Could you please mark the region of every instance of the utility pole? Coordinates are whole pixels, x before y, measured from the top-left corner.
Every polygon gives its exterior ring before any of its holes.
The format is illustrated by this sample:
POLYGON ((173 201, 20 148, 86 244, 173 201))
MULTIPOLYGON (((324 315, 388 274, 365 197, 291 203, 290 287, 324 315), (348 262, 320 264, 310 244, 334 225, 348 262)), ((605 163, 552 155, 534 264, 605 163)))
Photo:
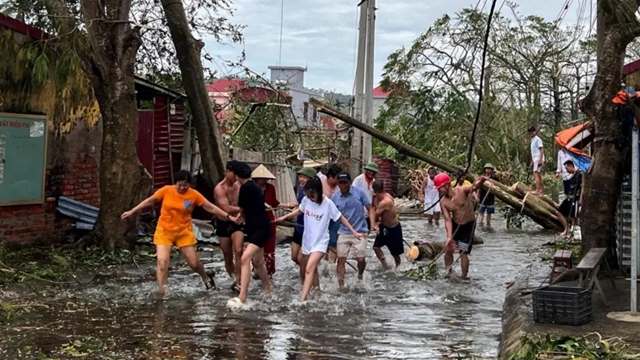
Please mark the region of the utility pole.
MULTIPOLYGON (((375 24, 375 0, 363 0, 358 4, 360 10, 358 46, 355 86, 355 100, 353 112, 353 116, 363 122, 369 125, 373 125, 373 96, 372 98, 373 82, 374 46, 375 24)), ((371 136, 357 129, 353 129, 352 143, 351 146, 352 170, 354 176, 362 170, 362 166, 367 162, 371 161, 372 153, 371 140, 371 136)))
MULTIPOLYGON (((367 45, 365 75, 365 101, 363 115, 364 120, 367 125, 373 126, 373 95, 374 57, 375 29, 375 0, 368 0, 367 39, 367 45)), ((371 135, 365 134, 363 137, 362 159, 364 163, 372 162, 372 140, 371 135)))

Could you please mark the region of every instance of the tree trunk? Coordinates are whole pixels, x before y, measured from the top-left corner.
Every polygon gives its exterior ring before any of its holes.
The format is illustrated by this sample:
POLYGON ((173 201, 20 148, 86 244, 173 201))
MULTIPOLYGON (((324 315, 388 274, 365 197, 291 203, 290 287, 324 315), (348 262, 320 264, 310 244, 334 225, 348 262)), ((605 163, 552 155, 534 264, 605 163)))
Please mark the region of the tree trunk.
POLYGON ((105 1, 101 7, 94 0, 81 0, 82 15, 87 28, 88 54, 80 54, 85 70, 91 81, 95 96, 99 104, 102 118, 101 122, 103 131, 99 175, 101 201, 100 212, 94 233, 106 248, 127 247, 135 237, 132 224, 120 221, 120 214, 129 209, 150 190, 150 180, 138 158, 136 147, 138 121, 134 80, 134 67, 137 50, 140 44, 138 30, 130 28, 129 19, 130 0, 117 0, 105 1))
MULTIPOLYGON (((492 193, 500 200, 519 211, 547 229, 553 229, 559 231, 564 229, 561 220, 562 216, 551 202, 532 192, 522 195, 511 189, 505 185, 495 180, 490 180, 483 184, 484 188, 492 193)), ((400 152, 406 155, 428 163, 450 173, 462 172, 463 169, 432 157, 420 150, 414 147, 403 143, 381 131, 359 121, 328 106, 315 98, 311 98, 310 103, 317 108, 318 111, 329 115, 341 120, 369 134, 388 145, 392 146, 400 152)), ((473 181, 473 176, 467 174, 467 179, 473 181)))
POLYGON ((183 5, 181 0, 161 0, 162 4, 175 48, 181 70, 183 85, 187 95, 191 115, 196 128, 200 153, 206 179, 212 185, 223 176, 225 166, 219 142, 220 136, 217 121, 214 116, 205 86, 200 51, 204 44, 192 36, 183 5))
POLYGON ((583 238, 583 246, 585 250, 595 247, 608 247, 615 239, 615 213, 619 191, 622 166, 622 150, 619 145, 622 136, 615 109, 611 102, 612 98, 620 88, 626 46, 638 35, 640 27, 634 14, 638 7, 635 0, 599 0, 597 11, 597 71, 594 83, 583 103, 585 112, 593 119, 596 136, 593 143, 593 164, 590 172, 586 174, 583 187, 583 208, 581 219, 583 238))

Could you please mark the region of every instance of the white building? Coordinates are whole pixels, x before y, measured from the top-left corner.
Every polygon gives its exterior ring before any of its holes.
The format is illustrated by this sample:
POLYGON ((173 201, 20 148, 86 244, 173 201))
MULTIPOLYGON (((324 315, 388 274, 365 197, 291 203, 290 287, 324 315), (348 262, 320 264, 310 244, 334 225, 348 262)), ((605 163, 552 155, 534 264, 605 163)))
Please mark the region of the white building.
POLYGON ((292 99, 292 110, 300 127, 316 127, 320 126, 319 121, 319 116, 315 108, 309 104, 309 100, 313 97, 322 99, 322 95, 318 92, 304 87, 304 74, 307 70, 306 67, 294 66, 269 66, 271 82, 281 88, 286 89, 288 94, 292 99))

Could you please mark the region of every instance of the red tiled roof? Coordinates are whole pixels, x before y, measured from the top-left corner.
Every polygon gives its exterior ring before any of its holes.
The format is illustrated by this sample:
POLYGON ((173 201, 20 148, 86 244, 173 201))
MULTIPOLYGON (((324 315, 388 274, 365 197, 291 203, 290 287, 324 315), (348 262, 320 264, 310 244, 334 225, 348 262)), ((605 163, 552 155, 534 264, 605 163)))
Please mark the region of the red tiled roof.
POLYGON ((379 87, 374 88, 372 94, 373 92, 373 97, 378 98, 385 98, 389 96, 389 93, 384 90, 381 86, 377 86, 379 87))
POLYGON ((623 75, 625 76, 636 72, 640 70, 640 60, 637 60, 628 64, 624 65, 623 70, 623 75))
POLYGON ((238 79, 219 79, 207 84, 207 92, 233 92, 245 87, 245 81, 238 79))
POLYGON ((5 15, 0 12, 0 27, 3 27, 25 35, 35 40, 45 39, 49 36, 41 30, 37 28, 27 24, 21 21, 5 15))

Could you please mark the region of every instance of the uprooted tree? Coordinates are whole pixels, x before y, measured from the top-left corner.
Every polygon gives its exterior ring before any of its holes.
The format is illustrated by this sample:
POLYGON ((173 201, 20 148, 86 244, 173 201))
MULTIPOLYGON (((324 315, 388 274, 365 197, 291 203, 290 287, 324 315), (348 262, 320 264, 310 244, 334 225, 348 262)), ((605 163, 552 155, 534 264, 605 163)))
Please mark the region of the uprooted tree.
POLYGON ((585 176, 583 190, 583 211, 581 217, 584 248, 609 246, 610 241, 614 238, 616 205, 620 187, 622 170, 624 158, 623 137, 616 111, 610 100, 620 90, 626 46, 640 35, 640 23, 636 17, 639 6, 636 0, 599 0, 597 8, 597 74, 590 92, 583 102, 584 111, 593 119, 596 136, 593 143, 593 163, 591 171, 585 176))

